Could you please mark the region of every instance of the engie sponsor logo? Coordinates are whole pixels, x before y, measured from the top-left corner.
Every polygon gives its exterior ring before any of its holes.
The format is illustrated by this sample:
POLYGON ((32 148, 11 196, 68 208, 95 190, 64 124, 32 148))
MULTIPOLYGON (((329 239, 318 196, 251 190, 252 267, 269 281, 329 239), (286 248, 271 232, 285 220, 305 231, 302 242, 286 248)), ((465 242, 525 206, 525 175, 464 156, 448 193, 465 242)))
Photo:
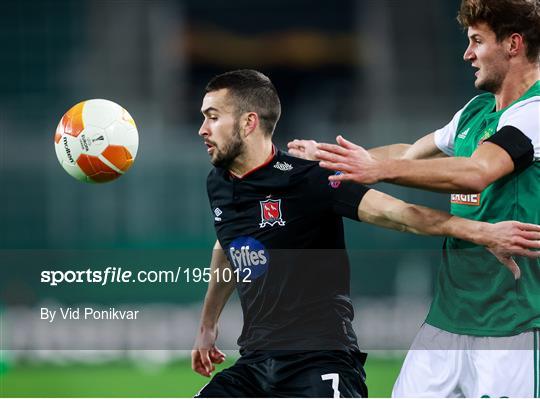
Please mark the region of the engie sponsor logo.
POLYGON ((476 206, 480 206, 480 200, 481 194, 451 194, 451 203, 456 204, 465 205, 476 206))
POLYGON ((269 264, 269 254, 265 247, 257 240, 251 237, 239 237, 230 244, 228 251, 229 258, 233 267, 239 270, 242 278, 256 279, 266 272, 269 264))

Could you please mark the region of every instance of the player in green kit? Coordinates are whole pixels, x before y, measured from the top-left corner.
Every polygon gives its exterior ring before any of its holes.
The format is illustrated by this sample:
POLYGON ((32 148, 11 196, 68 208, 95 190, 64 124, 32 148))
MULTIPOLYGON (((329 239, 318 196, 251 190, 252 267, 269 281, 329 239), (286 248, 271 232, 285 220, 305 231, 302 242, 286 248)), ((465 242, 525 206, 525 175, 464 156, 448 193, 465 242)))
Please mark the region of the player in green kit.
MULTIPOLYGON (((451 193, 451 213, 466 218, 488 222, 510 219, 531 223, 540 223, 540 0, 463 0, 457 20, 467 29, 469 44, 463 57, 476 69, 475 87, 488 93, 477 95, 460 109, 446 126, 420 139, 412 145, 398 144, 366 150, 340 137, 337 145, 317 143, 300 139, 288 144, 293 155, 321 159, 321 166, 344 172, 329 179, 369 184, 383 181, 425 189, 451 193)), ((540 262, 536 259, 519 258, 521 269, 513 263, 514 276, 470 242, 449 238, 445 242, 442 262, 430 311, 408 354, 392 394, 398 397, 460 397, 501 396, 540 397, 540 262)))

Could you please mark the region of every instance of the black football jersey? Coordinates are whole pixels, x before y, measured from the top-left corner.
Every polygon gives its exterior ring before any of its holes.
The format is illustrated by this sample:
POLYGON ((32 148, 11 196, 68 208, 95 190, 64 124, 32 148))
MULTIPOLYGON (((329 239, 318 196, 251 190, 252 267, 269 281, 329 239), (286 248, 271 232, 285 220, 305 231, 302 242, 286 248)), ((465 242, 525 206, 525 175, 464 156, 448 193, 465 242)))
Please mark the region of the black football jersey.
POLYGON ((243 356, 264 351, 287 351, 357 349, 356 338, 351 325, 354 314, 349 294, 350 274, 348 258, 345 249, 344 233, 342 217, 358 220, 357 211, 361 199, 368 190, 365 186, 342 182, 328 182, 328 176, 334 173, 320 168, 317 162, 302 160, 276 150, 269 161, 240 178, 234 177, 227 169, 215 168, 210 172, 207 182, 208 193, 218 239, 236 273, 237 286, 244 317, 243 331, 238 341, 243 356))

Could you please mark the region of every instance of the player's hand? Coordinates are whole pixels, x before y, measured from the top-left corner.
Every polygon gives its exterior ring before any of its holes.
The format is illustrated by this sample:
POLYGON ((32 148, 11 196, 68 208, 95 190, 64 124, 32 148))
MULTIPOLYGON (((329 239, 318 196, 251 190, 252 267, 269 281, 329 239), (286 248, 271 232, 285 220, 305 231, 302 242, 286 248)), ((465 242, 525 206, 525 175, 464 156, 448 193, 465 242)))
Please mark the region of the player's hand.
POLYGON ((317 142, 313 140, 304 140, 296 139, 288 143, 288 152, 292 155, 296 157, 308 160, 317 160, 315 157, 315 153, 317 150, 317 142))
POLYGON ((345 139, 341 135, 336 138, 338 145, 323 143, 317 144, 317 150, 314 156, 321 161, 320 166, 324 168, 342 172, 341 174, 329 176, 329 180, 334 181, 352 181, 363 184, 374 184, 381 180, 381 170, 379 161, 370 155, 367 150, 345 139))
POLYGON ((215 368, 214 364, 221 364, 225 359, 226 355, 218 349, 215 345, 218 333, 217 327, 212 329, 201 327, 197 336, 194 347, 191 354, 192 360, 192 369, 203 376, 210 377, 215 368))
POLYGON ((532 258, 540 258, 540 251, 534 250, 540 248, 540 226, 534 224, 530 224, 513 221, 507 221, 489 225, 490 232, 492 243, 487 246, 488 250, 504 265, 511 271, 517 281, 521 275, 521 270, 515 261, 511 256, 522 256, 532 258))

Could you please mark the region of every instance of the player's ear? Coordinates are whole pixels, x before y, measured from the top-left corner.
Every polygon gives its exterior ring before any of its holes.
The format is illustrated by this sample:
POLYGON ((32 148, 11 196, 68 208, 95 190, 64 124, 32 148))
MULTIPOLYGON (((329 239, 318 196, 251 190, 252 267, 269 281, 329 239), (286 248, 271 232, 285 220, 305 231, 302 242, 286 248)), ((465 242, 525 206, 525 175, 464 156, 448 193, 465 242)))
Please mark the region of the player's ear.
POLYGON ((524 44, 522 35, 521 35, 517 33, 513 33, 508 37, 507 42, 507 48, 508 54, 512 57, 516 56, 523 48, 524 50, 524 44))
POLYGON ((244 115, 243 122, 243 128, 245 135, 246 136, 247 136, 254 132, 257 128, 259 124, 259 118, 257 113, 253 112, 249 112, 244 115))

